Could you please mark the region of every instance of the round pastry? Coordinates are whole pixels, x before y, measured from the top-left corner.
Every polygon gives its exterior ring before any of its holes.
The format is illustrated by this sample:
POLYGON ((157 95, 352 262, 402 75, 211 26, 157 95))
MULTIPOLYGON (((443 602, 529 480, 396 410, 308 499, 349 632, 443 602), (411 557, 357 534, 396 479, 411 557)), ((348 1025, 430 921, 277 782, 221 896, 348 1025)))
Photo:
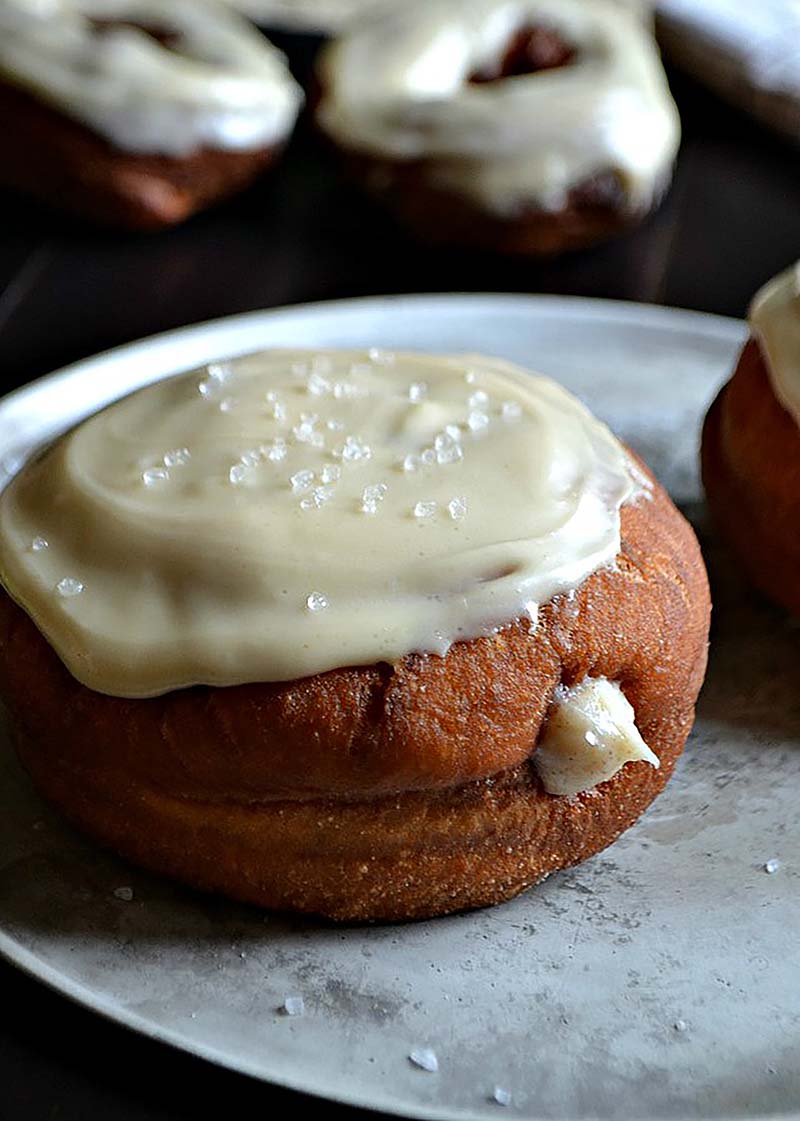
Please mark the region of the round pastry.
POLYGON ((719 393, 705 420, 702 448, 703 477, 708 503, 717 525, 736 551, 751 581, 767 596, 794 613, 800 613, 800 540, 796 529, 800 521, 800 265, 796 265, 771 281, 756 295, 750 310, 751 335, 740 357, 734 375, 719 393))
POLYGON ((144 388, 87 420, 22 470, 0 499, 0 682, 22 758, 40 792, 88 834, 149 868, 254 904, 348 919, 408 919, 495 903, 607 846, 638 817, 666 783, 690 729, 706 661, 709 603, 704 566, 691 529, 659 486, 599 421, 560 386, 499 360, 384 353, 272 351, 212 366, 144 388))
POLYGON ((0 7, 0 132, 3 142, 0 182, 98 222, 134 229, 151 229, 176 224, 213 202, 245 187, 276 159, 292 129, 303 97, 281 54, 241 18, 200 0, 5 0, 0 7))
POLYGON ((679 120, 647 21, 629 5, 609 0, 435 0, 360 23, 323 52, 319 69, 318 124, 344 154, 356 177, 380 196, 397 215, 427 239, 520 254, 552 254, 594 243, 643 218, 657 205, 668 186, 680 136, 679 120))

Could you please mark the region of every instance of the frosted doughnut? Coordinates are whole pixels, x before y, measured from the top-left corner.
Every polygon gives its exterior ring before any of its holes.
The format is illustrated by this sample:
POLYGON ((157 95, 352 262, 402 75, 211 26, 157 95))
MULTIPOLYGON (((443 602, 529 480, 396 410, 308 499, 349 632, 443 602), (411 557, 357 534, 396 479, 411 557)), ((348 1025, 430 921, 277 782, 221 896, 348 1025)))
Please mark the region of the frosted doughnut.
POLYGON ((118 148, 127 152, 183 156, 201 148, 245 150, 276 145, 291 132, 303 95, 289 73, 284 57, 250 26, 234 14, 198 0, 6 0, 0 8, 0 75, 100 134, 118 148))
POLYGON ((571 189, 602 173, 613 172, 619 180, 624 211, 638 212, 651 208, 667 183, 680 138, 679 120, 652 37, 636 8, 606 0, 434 0, 355 26, 325 52, 321 67, 322 100, 317 116, 322 127, 343 149, 386 161, 425 161, 427 182, 463 197, 495 216, 510 217, 533 208, 557 212, 567 204, 571 189), (514 37, 533 28, 553 32, 570 50, 566 65, 477 83, 477 75, 498 69, 514 37))

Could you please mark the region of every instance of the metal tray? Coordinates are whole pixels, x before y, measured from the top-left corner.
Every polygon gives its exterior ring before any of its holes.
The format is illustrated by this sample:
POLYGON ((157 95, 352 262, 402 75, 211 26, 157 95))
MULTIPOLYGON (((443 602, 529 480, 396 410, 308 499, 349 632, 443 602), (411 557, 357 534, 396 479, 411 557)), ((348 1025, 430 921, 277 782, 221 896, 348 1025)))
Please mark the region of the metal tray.
POLYGON ((528 364, 563 380, 647 458, 699 530, 711 568, 716 602, 712 658, 694 732, 672 783, 639 824, 604 854, 499 908, 420 924, 341 928, 268 915, 183 890, 134 869, 80 840, 41 806, 4 742, 0 748, 0 953, 56 989, 118 1022, 239 1071, 333 1099, 400 1114, 457 1121, 503 1113, 492 1096, 497 1085, 512 1094, 505 1114, 532 1119, 689 1119, 800 1118, 800 706, 797 631, 786 618, 751 595, 706 528, 697 475, 697 442, 703 410, 730 368, 745 332, 741 323, 666 309, 545 297, 419 296, 345 302, 259 313, 176 332, 81 363, 0 401, 1 470, 12 473, 30 450, 123 392, 165 374, 264 345, 369 345, 492 352, 528 364), (410 1051, 433 1047, 440 1071, 427 1073, 408 1062, 410 1051), (293 994, 304 997, 305 1014, 287 1016, 280 1007, 293 994))

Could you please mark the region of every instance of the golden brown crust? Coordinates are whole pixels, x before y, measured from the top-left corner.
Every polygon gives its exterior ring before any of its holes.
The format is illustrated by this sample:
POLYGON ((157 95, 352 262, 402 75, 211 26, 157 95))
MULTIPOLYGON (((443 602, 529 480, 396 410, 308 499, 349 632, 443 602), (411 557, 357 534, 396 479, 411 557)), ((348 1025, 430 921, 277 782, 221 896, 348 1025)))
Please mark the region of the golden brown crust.
POLYGON ((797 531, 800 520, 800 428, 776 398, 759 342, 751 338, 742 352, 733 377, 721 391, 710 410, 704 426, 702 450, 703 478, 710 510, 722 533, 735 549, 752 583, 769 597, 792 612, 800 614, 800 538, 797 531))
POLYGON ((656 483, 651 501, 643 498, 622 511, 622 549, 616 569, 596 572, 570 597, 561 597, 547 607, 534 634, 520 622, 492 637, 455 645, 446 657, 412 655, 395 666, 342 669, 296 682, 187 690, 142 701, 93 694, 71 677, 26 615, 7 597, 0 599, 0 690, 8 703, 22 758, 42 793, 85 831, 136 861, 194 884, 269 907, 308 911, 342 919, 391 919, 420 917, 501 901, 542 878, 605 847, 633 822, 662 788, 685 742, 705 668, 709 601, 704 567, 693 532, 656 483), (634 707, 641 734, 663 761, 659 772, 644 763, 628 764, 614 779, 573 800, 545 794, 530 762, 554 689, 591 675, 619 681, 634 707))
POLYGON ((613 171, 597 175, 572 189, 564 206, 558 210, 545 210, 534 207, 508 217, 499 218, 473 204, 467 197, 437 185, 425 160, 404 162, 375 158, 349 151, 344 153, 345 167, 349 175, 375 196, 401 221, 427 243, 455 245, 509 255, 550 257, 570 250, 583 249, 606 240, 643 221, 655 207, 632 212, 625 207, 620 183, 613 171))
POLYGON ((177 224, 204 208, 246 187, 279 157, 279 146, 245 151, 202 150, 183 157, 139 155, 118 150, 95 132, 62 114, 21 89, 0 81, 0 135, 3 139, 3 155, 0 164, 0 184, 19 190, 95 223, 135 230, 153 230, 177 224))

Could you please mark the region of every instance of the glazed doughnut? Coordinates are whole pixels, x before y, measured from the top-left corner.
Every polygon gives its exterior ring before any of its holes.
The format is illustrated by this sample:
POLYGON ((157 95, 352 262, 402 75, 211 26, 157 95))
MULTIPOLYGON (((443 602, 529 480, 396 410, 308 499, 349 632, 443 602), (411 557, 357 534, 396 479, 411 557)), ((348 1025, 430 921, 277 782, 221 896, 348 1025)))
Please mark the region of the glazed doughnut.
POLYGON ((434 0, 359 23, 323 53, 319 69, 320 98, 316 119, 363 183, 380 195, 397 214, 426 238, 516 253, 547 254, 592 243, 642 218, 658 204, 669 183, 681 129, 654 41, 640 10, 607 0, 434 0))
POLYGON ((735 550, 751 581, 767 596, 793 613, 800 614, 800 540, 797 533, 800 516, 800 267, 796 265, 771 281, 756 295, 750 310, 751 336, 741 354, 733 377, 723 388, 709 411, 704 428, 702 451, 704 481, 708 503, 721 531, 735 550))
POLYGON ((561 387, 498 360, 384 353, 276 351, 217 365, 147 387, 86 421, 22 471, 0 497, 0 685, 21 757, 40 791, 86 833, 149 868, 258 905, 349 919, 415 918, 497 902, 610 844, 663 789, 688 734, 705 666, 709 606, 704 568, 694 536, 663 490, 598 421, 561 387))
POLYGON ((200 0, 7 0, 0 9, 0 126, 6 143, 0 177, 4 184, 28 191, 98 221, 140 228, 156 227, 181 221, 199 208, 246 185, 276 157, 292 129, 302 98, 281 54, 243 21, 200 0))

